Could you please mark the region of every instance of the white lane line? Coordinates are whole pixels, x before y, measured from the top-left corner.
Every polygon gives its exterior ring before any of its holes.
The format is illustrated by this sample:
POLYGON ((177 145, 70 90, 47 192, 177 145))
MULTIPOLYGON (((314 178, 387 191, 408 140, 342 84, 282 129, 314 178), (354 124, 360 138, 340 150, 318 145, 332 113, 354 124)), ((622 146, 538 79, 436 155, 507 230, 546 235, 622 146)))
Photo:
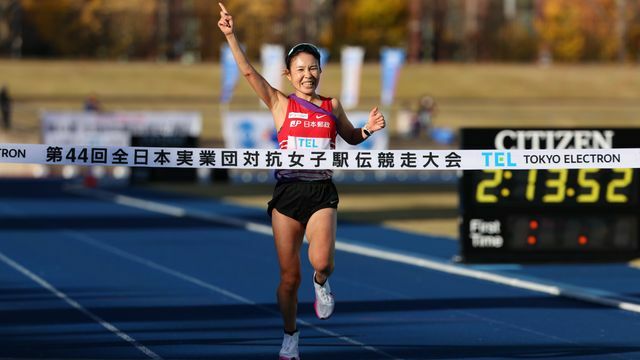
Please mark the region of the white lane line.
MULTIPOLYGON (((336 242, 336 250, 350 253, 424 268, 495 283, 556 296, 561 296, 594 304, 640 313, 640 303, 629 301, 619 300, 619 295, 600 290, 549 282, 538 279, 527 279, 497 274, 487 271, 475 270, 464 266, 451 264, 421 256, 400 253, 391 249, 379 249, 359 244, 339 238, 336 242)), ((144 200, 100 190, 76 187, 67 189, 72 192, 113 201, 119 204, 137 207, 146 210, 170 215, 175 214, 240 227, 247 230, 271 236, 271 227, 255 222, 223 216, 198 210, 190 210, 149 200, 144 200)))
POLYGON ((41 286, 69 305, 93 320, 109 331, 130 344, 147 356, 152 359, 158 360, 162 360, 162 358, 154 352, 137 341, 127 334, 120 330, 115 326, 96 315, 46 281, 26 268, 4 254, 0 252, 0 260, 22 274, 41 286))
POLYGON ((527 290, 548 294, 554 296, 560 296, 603 306, 612 307, 627 311, 640 313, 640 304, 630 301, 620 300, 620 295, 602 290, 549 282, 544 283, 538 279, 528 279, 521 276, 520 278, 492 273, 486 271, 476 270, 461 266, 449 264, 424 257, 398 253, 385 249, 378 249, 367 246, 343 242, 339 244, 337 242, 335 248, 347 252, 424 268, 444 272, 449 274, 462 276, 527 290))
MULTIPOLYGON (((336 249, 350 253, 424 268, 495 283, 556 296, 561 296, 594 304, 610 307, 632 312, 640 313, 640 303, 629 301, 619 300, 620 296, 616 294, 594 289, 557 283, 552 284, 548 281, 496 274, 488 271, 475 270, 461 265, 450 264, 420 256, 400 253, 391 249, 377 249, 370 246, 361 245, 339 238, 336 242, 336 249)), ((271 228, 265 225, 240 219, 205 213, 201 211, 194 211, 172 206, 173 208, 182 210, 182 216, 186 216, 240 227, 248 230, 271 235, 271 228)), ((102 198, 122 204, 124 199, 134 198, 99 190, 94 190, 83 188, 69 189, 75 193, 102 198), (98 191, 98 195, 93 195, 94 191, 98 191)), ((144 199, 144 205, 138 204, 139 208, 144 208, 145 210, 164 213, 163 208, 170 205, 144 199)))
POLYGON ((631 312, 640 313, 640 304, 629 301, 619 300, 620 295, 606 291, 558 283, 554 283, 537 279, 502 275, 484 271, 471 269, 463 266, 450 264, 420 256, 399 253, 392 250, 375 248, 342 241, 336 243, 336 248, 343 251, 388 261, 396 262, 442 272, 490 282, 546 294, 554 296, 560 296, 603 306, 612 307, 631 312))
POLYGON ((456 265, 453 265, 412 255, 398 253, 387 250, 373 248, 366 246, 343 242, 336 242, 336 249, 351 253, 389 261, 401 263, 466 277, 493 282, 510 286, 548 294, 557 296, 561 294, 560 288, 554 286, 550 286, 530 281, 509 277, 488 272, 470 269, 456 265))
MULTIPOLYGON (((212 291, 247 305, 254 306, 275 316, 280 318, 280 313, 240 295, 197 278, 157 263, 151 260, 139 256, 100 241, 86 234, 76 231, 68 230, 64 233, 75 239, 123 258, 177 278, 195 285, 212 291)), ((385 357, 391 359, 398 360, 402 360, 381 350, 351 338, 318 326, 306 321, 298 319, 298 323, 331 337, 339 339, 345 342, 385 357)))

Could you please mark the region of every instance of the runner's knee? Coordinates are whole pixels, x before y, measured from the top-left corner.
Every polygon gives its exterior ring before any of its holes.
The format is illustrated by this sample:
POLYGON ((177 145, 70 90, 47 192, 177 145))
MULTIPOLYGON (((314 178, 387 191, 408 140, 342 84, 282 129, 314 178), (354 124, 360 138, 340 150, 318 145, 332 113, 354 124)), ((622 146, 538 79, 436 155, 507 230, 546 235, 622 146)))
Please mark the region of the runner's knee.
POLYGON ((299 272, 282 272, 280 282, 280 288, 286 291, 297 291, 300 285, 301 281, 301 277, 299 272))
POLYGON ((313 268, 317 273, 321 273, 322 275, 329 276, 333 272, 334 268, 334 263, 330 258, 318 256, 316 257, 312 256, 310 260, 313 268))

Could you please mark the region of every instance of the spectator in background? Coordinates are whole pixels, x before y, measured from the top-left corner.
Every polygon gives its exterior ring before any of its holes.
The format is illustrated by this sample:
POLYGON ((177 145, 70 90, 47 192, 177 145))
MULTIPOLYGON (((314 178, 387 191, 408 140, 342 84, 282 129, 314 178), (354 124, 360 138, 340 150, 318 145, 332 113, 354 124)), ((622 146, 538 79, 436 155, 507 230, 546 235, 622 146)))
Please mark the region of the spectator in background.
POLYGON ((102 107, 95 93, 92 93, 85 99, 84 104, 84 109, 85 111, 89 111, 98 112, 102 110, 102 107))
POLYGON ((0 89, 0 107, 3 125, 5 130, 9 130, 11 126, 11 105, 12 100, 9 93, 7 86, 3 85, 0 89))
POLYGON ((436 111, 436 102, 431 96, 425 95, 420 98, 418 102, 418 106, 415 113, 413 124, 413 133, 414 137, 419 137, 423 131, 426 136, 428 136, 430 132, 432 126, 436 111))

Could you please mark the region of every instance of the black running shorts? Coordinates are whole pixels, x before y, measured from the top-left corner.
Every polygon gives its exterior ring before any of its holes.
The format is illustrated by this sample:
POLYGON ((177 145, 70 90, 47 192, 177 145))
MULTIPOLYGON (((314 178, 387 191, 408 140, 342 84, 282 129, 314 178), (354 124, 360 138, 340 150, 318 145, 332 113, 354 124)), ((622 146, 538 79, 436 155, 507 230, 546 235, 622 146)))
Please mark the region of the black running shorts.
POLYGON ((281 181, 276 184, 274 191, 272 200, 268 202, 268 212, 270 217, 274 208, 279 212, 300 222, 306 224, 314 213, 319 210, 325 208, 337 208, 339 200, 337 190, 331 179, 326 180, 314 181, 281 181))

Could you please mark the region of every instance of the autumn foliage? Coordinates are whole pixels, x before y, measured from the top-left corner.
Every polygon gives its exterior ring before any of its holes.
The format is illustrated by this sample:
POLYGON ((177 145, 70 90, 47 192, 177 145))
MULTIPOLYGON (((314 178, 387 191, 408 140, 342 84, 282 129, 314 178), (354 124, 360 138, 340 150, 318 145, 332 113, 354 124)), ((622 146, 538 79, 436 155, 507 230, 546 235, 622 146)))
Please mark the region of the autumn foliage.
MULTIPOLYGON (((383 46, 419 47, 420 60, 447 61, 535 61, 543 55, 557 62, 605 61, 638 61, 640 56, 640 0, 516 0, 516 17, 509 17, 503 11, 505 0, 313 0, 224 0, 239 25, 240 36, 252 58, 258 55, 260 44, 269 42, 289 45, 302 41, 316 42, 336 54, 343 45, 360 45, 365 47, 368 59, 375 59, 383 46)), ((217 59, 222 39, 216 31, 218 12, 216 1, 208 0, 14 0, 21 3, 24 56, 120 59, 181 59, 188 53, 196 60, 217 59)))

